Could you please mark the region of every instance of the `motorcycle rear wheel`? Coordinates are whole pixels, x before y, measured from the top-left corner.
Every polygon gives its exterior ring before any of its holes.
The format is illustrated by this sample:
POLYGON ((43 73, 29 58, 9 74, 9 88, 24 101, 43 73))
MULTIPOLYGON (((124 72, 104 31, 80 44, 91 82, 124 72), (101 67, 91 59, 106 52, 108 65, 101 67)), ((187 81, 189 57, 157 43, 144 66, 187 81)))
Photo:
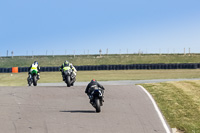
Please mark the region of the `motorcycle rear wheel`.
POLYGON ((96 106, 96 111, 97 113, 101 112, 100 101, 100 99, 96 98, 95 99, 95 106, 96 104, 95 108, 96 106))
POLYGON ((36 86, 37 86, 37 76, 35 74, 33 77, 33 85, 36 86))

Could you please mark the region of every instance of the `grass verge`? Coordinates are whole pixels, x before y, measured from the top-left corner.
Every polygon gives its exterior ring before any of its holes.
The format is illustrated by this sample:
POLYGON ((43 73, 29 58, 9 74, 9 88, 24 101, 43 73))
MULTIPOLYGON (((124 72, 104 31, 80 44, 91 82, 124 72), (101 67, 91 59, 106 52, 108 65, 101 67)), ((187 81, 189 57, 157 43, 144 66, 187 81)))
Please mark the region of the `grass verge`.
MULTIPOLYGON (((120 70, 100 71, 78 71, 77 74, 77 81, 81 82, 82 81, 89 81, 94 78, 97 80, 101 81, 118 80, 139 80, 158 79, 170 79, 187 78, 191 79, 192 78, 198 78, 200 77, 199 72, 200 74, 200 70, 198 69, 186 70, 179 69, 175 70, 120 70)), ((28 74, 26 73, 19 73, 15 74, 7 73, 0 73, 0 86, 26 86, 27 84, 27 78, 28 74)), ((40 83, 51 83, 62 82, 62 77, 60 72, 41 72, 40 75, 41 79, 37 82, 40 83)))
POLYGON ((142 84, 142 86, 146 88, 151 94, 154 98, 166 119, 172 128, 175 127, 180 130, 184 131, 186 133, 200 133, 200 98, 199 100, 200 92, 200 81, 180 81, 178 82, 172 82, 156 83, 142 84))

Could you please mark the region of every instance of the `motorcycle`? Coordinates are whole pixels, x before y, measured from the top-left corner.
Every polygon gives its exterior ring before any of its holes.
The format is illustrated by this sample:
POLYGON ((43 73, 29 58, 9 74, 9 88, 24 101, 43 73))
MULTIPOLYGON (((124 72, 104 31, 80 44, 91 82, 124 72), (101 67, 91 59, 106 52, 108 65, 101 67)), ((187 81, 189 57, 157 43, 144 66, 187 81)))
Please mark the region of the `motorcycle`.
POLYGON ((38 71, 34 70, 30 73, 32 74, 29 74, 29 76, 27 80, 28 80, 28 85, 31 86, 32 82, 34 86, 37 86, 37 82, 38 80, 37 76, 37 72, 38 71))
POLYGON ((101 106, 103 106, 103 97, 102 90, 98 88, 94 88, 92 92, 91 93, 90 98, 90 102, 94 108, 95 108, 97 113, 101 112, 101 106))
POLYGON ((63 71, 64 75, 63 74, 65 81, 65 82, 67 85, 67 87, 73 86, 75 81, 76 81, 76 77, 71 68, 69 67, 65 67, 67 68, 63 71))

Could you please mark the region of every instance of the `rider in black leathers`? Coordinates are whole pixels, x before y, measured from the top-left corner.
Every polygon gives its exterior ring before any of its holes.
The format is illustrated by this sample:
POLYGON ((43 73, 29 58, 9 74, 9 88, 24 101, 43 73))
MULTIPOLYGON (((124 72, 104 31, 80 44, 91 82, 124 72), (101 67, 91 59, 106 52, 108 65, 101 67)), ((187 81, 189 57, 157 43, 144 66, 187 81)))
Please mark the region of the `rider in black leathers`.
MULTIPOLYGON (((99 87, 101 90, 103 96, 105 88, 94 79, 92 80, 91 81, 87 86, 85 90, 85 92, 89 97, 91 103, 92 98, 91 100, 91 93, 95 87, 99 87)), ((103 97, 102 95, 102 100, 104 103, 103 97)))

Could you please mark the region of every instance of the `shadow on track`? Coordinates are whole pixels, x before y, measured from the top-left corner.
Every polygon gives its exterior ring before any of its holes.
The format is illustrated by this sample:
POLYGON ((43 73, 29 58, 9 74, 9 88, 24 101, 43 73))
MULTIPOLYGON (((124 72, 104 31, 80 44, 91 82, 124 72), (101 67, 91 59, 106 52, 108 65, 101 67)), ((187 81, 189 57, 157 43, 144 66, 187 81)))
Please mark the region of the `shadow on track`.
POLYGON ((59 112, 63 112, 76 113, 97 113, 95 111, 87 110, 62 110, 59 112))

